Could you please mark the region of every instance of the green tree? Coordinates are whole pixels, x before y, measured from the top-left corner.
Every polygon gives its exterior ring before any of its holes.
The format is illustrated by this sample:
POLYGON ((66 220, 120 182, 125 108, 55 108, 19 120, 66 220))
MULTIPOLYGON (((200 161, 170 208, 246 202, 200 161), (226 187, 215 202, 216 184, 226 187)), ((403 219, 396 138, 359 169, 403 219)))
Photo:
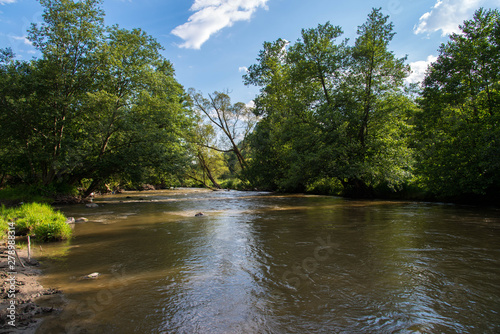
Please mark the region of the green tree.
POLYGON ((412 110, 412 102, 404 95, 404 79, 409 73, 409 66, 405 65, 406 57, 397 59, 388 46, 394 35, 392 23, 388 22, 389 17, 382 15, 381 9, 373 9, 365 23, 358 28, 358 37, 350 51, 349 70, 338 91, 343 111, 343 132, 337 136, 342 144, 340 155, 345 157, 336 160, 337 175, 348 193, 359 194, 370 192, 372 187, 385 183, 396 186, 406 180, 409 164, 408 159, 411 155, 406 138, 410 133, 410 127, 407 122, 412 110))
POLYGON ((483 195, 494 191, 500 187, 500 133, 499 129, 500 105, 500 14, 498 10, 489 10, 479 9, 471 20, 466 21, 461 26, 462 34, 451 34, 449 42, 440 46, 438 59, 429 68, 424 83, 421 103, 422 111, 418 116, 419 161, 418 170, 424 187, 437 196, 452 197, 471 195, 483 195))
POLYGON ((244 77, 245 83, 262 86, 261 93, 256 100, 256 112, 265 118, 259 122, 251 141, 253 146, 252 170, 247 173, 260 187, 292 191, 305 191, 308 180, 318 173, 317 151, 321 130, 318 117, 321 109, 333 108, 332 93, 338 83, 339 75, 345 55, 345 41, 338 45, 334 43, 342 32, 340 28, 327 23, 314 29, 302 30, 302 38, 290 47, 287 41, 280 39, 273 43, 264 43, 264 50, 259 54, 258 63, 250 66, 248 74, 244 77))
MULTIPOLYGON (((193 155, 196 162, 191 164, 191 168, 186 175, 189 178, 194 180, 205 187, 212 188, 222 189, 217 178, 228 169, 225 165, 222 154, 224 154, 217 147, 217 136, 212 124, 210 123, 203 122, 203 117, 198 110, 198 124, 193 131, 193 137, 191 138, 193 155), (213 187, 206 181, 207 177, 213 186, 213 187)), ((230 149, 228 152, 232 152, 230 149)))
POLYGON ((162 47, 156 40, 139 29, 127 30, 115 26, 106 28, 103 24, 103 13, 99 6, 102 1, 40 0, 45 9, 43 24, 31 26, 28 36, 43 57, 29 62, 10 62, 2 66, 0 83, 7 93, 0 98, 0 117, 3 136, 2 144, 9 148, 9 154, 0 153, 3 166, 13 163, 8 169, 11 179, 18 179, 28 183, 48 185, 60 184, 79 185, 82 180, 92 180, 85 194, 88 195, 113 176, 125 181, 140 182, 154 175, 181 175, 188 161, 185 133, 190 131, 193 122, 188 106, 188 99, 182 87, 174 78, 175 73, 172 64, 161 55, 162 47))
POLYGON ((187 157, 183 152, 185 148, 181 140, 184 131, 189 131, 191 122, 184 104, 187 98, 182 87, 174 78, 173 65, 160 54, 161 47, 156 40, 139 29, 130 31, 116 27, 110 27, 106 42, 102 47, 102 65, 98 77, 102 84, 96 92, 88 92, 85 99, 84 112, 88 124, 92 124, 82 138, 86 138, 89 145, 85 150, 85 168, 81 170, 94 181, 86 192, 90 192, 111 176, 118 174, 131 181, 138 182, 152 169, 159 173, 181 173, 183 164, 187 164, 187 157))
POLYGON ((302 38, 289 47, 284 40, 264 44, 256 65, 252 65, 244 79, 246 84, 254 84, 262 87, 260 95, 256 100, 256 112, 264 116, 252 137, 253 153, 252 175, 257 182, 267 187, 296 191, 303 190, 320 178, 335 179, 343 184, 345 194, 360 196, 370 195, 372 188, 381 185, 395 187, 407 181, 411 175, 411 153, 408 140, 411 129, 409 119, 415 107, 413 102, 405 92, 403 81, 410 71, 403 58, 397 59, 387 47, 394 36, 393 26, 379 9, 374 9, 370 14, 366 23, 359 27, 355 45, 350 47, 347 40, 337 41, 342 34, 341 28, 327 23, 316 28, 302 30, 302 38))
MULTIPOLYGON (((198 145, 218 151, 226 153, 231 152, 237 157, 240 167, 243 171, 247 165, 243 151, 243 149, 240 144, 243 140, 250 132, 255 124, 255 117, 251 111, 244 103, 240 102, 232 104, 228 94, 220 92, 215 92, 212 94, 208 94, 208 98, 203 97, 202 93, 197 93, 192 89, 190 92, 194 107, 202 120, 204 119, 221 134, 220 147, 208 144, 205 142, 197 142, 198 145)), ((206 124, 201 124, 201 126, 206 126, 206 124)))
POLYGON ((75 167, 71 154, 73 144, 72 131, 82 126, 81 121, 80 101, 86 92, 94 90, 96 84, 95 77, 100 64, 98 57, 98 52, 104 28, 104 14, 99 7, 101 1, 97 0, 76 1, 68 0, 40 0, 41 5, 45 8, 43 16, 44 22, 39 25, 33 23, 28 33, 28 38, 43 56, 34 63, 34 72, 32 78, 35 82, 33 101, 29 111, 31 120, 36 122, 36 142, 30 150, 36 154, 36 169, 42 174, 38 176, 44 185, 51 184, 64 174, 70 173, 75 167))
POLYGON ((287 123, 290 112, 290 96, 292 89, 289 73, 291 69, 287 66, 288 42, 282 38, 274 42, 264 42, 264 48, 259 53, 256 64, 251 65, 248 72, 244 77, 244 84, 261 86, 260 94, 255 99, 255 106, 254 113, 261 118, 249 138, 251 149, 250 167, 244 173, 246 178, 252 181, 255 186, 267 189, 277 189, 284 190, 285 187, 281 185, 286 179, 285 175, 288 169, 286 161, 286 151, 287 143, 286 138, 281 138, 287 133, 280 128, 287 123))

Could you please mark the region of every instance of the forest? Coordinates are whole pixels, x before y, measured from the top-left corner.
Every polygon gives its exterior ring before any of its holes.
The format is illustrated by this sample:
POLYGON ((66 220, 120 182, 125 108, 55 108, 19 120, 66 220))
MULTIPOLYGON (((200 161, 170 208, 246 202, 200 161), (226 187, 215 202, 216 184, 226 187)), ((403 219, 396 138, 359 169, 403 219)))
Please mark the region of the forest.
POLYGON ((260 87, 252 108, 241 102, 232 103, 229 91, 200 92, 193 88, 185 89, 176 79, 173 64, 162 55, 162 47, 155 38, 139 28, 128 30, 115 25, 105 26, 101 0, 39 0, 44 8, 43 23, 31 25, 27 37, 41 56, 28 61, 18 60, 10 48, 0 49, 0 198, 16 191, 52 197, 63 194, 84 198, 95 192, 136 189, 149 185, 159 188, 200 186, 216 189, 264 190, 286 192, 304 192, 362 198, 382 198, 491 202, 498 203, 500 185, 500 11, 480 8, 460 27, 461 33, 451 35, 448 42, 440 46, 438 59, 429 66, 424 81, 417 85, 404 83, 412 71, 405 58, 397 58, 389 47, 395 33, 393 25, 380 9, 373 9, 359 27, 354 42, 343 38, 343 28, 327 22, 314 28, 302 29, 301 38, 292 43, 282 39, 266 42, 243 78, 244 84, 260 87))

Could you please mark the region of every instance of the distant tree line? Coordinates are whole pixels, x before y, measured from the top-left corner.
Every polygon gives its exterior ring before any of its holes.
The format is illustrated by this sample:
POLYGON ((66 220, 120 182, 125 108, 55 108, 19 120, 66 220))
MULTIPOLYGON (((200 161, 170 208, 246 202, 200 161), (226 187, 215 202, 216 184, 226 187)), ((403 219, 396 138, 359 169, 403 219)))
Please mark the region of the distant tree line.
POLYGON ((359 26, 354 43, 342 38, 343 29, 328 22, 302 31, 301 37, 294 44, 282 39, 264 43, 256 62, 244 77, 245 84, 261 87, 253 108, 239 102, 233 104, 227 92, 214 92, 206 96, 192 89, 188 92, 176 81, 173 66, 161 53, 162 47, 155 39, 139 29, 127 30, 114 26, 106 27, 100 0, 39 0, 45 9, 42 24, 32 24, 27 36, 41 56, 30 61, 19 61, 9 48, 0 51, 0 186, 25 184, 60 192, 83 187, 85 196, 111 182, 119 185, 144 183, 303 192, 307 191, 358 197, 382 196, 453 199, 495 196, 500 189, 500 132, 499 128, 500 80, 500 15, 498 10, 479 9, 439 50, 439 58, 430 66, 422 86, 405 84, 405 80, 411 72, 406 57, 397 58, 389 47, 395 33, 393 25, 380 9, 373 9, 365 23, 359 26))

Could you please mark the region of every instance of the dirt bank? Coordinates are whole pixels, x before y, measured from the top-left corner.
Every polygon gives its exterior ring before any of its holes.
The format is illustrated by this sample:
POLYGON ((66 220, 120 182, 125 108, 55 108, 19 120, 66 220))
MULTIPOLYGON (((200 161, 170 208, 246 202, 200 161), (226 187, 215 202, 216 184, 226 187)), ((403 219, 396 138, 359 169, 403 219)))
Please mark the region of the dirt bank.
POLYGON ((42 296, 55 294, 61 292, 56 290, 44 288, 39 282, 41 272, 39 264, 35 259, 28 263, 26 248, 22 250, 18 249, 17 252, 25 267, 22 266, 17 257, 13 257, 9 254, 5 242, 2 241, 0 248, 0 279, 2 284, 0 292, 0 333, 34 333, 41 322, 44 316, 61 311, 52 307, 44 307, 37 305, 36 299, 42 296))

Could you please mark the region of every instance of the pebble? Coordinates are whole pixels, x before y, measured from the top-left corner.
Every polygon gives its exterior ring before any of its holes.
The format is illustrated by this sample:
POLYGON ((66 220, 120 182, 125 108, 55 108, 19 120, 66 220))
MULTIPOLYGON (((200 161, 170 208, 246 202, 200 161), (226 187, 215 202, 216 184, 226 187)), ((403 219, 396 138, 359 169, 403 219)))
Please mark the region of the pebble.
POLYGON ((86 278, 91 279, 95 279, 99 277, 100 275, 101 274, 97 272, 93 272, 95 273, 92 273, 86 276, 86 278))

